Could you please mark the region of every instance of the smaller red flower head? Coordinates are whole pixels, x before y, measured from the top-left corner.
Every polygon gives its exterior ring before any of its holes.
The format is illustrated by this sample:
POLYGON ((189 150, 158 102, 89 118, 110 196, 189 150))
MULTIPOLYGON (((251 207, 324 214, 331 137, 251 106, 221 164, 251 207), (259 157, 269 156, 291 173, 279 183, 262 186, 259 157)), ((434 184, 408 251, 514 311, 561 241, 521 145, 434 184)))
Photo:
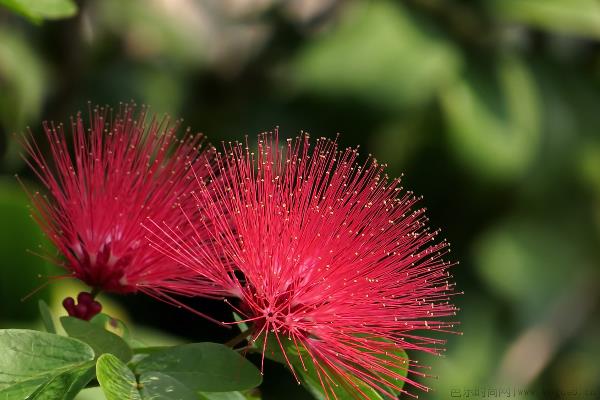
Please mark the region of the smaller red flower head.
POLYGON ((357 398, 369 398, 357 379, 376 389, 387 398, 395 398, 403 381, 425 390, 425 386, 406 376, 407 369, 424 376, 414 363, 401 356, 399 349, 439 354, 445 341, 430 332, 450 332, 456 323, 450 320, 457 312, 450 300, 455 293, 449 270, 452 264, 443 260, 449 245, 428 228, 424 208, 413 208, 418 199, 410 192, 403 191, 397 179, 391 180, 384 173, 385 167, 372 158, 361 164, 356 149, 339 150, 336 141, 321 138, 312 149, 308 134, 280 144, 277 134, 262 134, 259 138, 256 154, 241 144, 230 145, 218 158, 219 174, 200 184, 193 197, 204 212, 201 220, 189 219, 199 230, 213 232, 209 249, 197 246, 199 239, 192 236, 185 240, 155 223, 153 246, 229 291, 234 299, 230 303, 254 328, 254 339, 260 341, 263 354, 281 351, 290 365, 290 358, 300 355, 304 368, 315 370, 326 398, 337 398, 336 388, 345 387, 357 398))
MULTIPOLYGON (((196 177, 206 176, 210 160, 201 153, 202 136, 188 134, 182 139, 178 139, 176 133, 178 124, 172 125, 167 118, 147 121, 147 111, 144 107, 137 115, 133 106, 124 104, 113 119, 111 109, 98 108, 91 111, 91 125, 86 127, 80 115, 71 120, 70 134, 66 134, 64 126, 44 123, 46 143, 34 140, 32 132, 20 140, 31 160, 28 164, 48 191, 48 195, 30 194, 35 210, 34 217, 62 255, 62 260, 56 260, 73 276, 96 290, 125 294, 140 291, 165 299, 170 292, 187 294, 190 272, 148 245, 142 223, 148 218, 164 221, 176 226, 183 221, 180 202, 197 185, 196 177), (42 149, 47 147, 49 154, 48 158, 42 149)), ((75 306, 72 299, 65 299, 65 306, 70 314, 86 319, 97 310, 98 306, 89 296, 83 296, 75 306)))

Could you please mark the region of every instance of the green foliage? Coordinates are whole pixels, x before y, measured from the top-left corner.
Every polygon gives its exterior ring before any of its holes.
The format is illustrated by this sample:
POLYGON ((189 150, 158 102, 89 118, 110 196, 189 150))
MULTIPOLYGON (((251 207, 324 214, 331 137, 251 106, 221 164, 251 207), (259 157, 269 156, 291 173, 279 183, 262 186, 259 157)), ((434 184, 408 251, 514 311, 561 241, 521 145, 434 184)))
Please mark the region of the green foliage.
POLYGON ((447 119, 448 129, 453 147, 469 170, 488 179, 501 180, 511 180, 523 174, 530 165, 537 151, 540 135, 539 101, 533 78, 526 65, 516 57, 500 56, 495 64, 493 77, 483 78, 472 72, 467 75, 464 80, 458 81, 444 90, 441 97, 443 109, 447 119))
MULTIPOLYGON (((148 32, 152 37, 152 42, 134 43, 141 47, 136 49, 139 57, 151 59, 157 55, 168 54, 169 59, 176 62, 173 66, 176 73, 191 67, 202 67, 207 57, 206 39, 202 34, 203 27, 192 23, 194 16, 185 13, 185 8, 179 10, 184 12, 177 18, 166 18, 167 9, 161 9, 160 5, 139 1, 106 0, 92 4, 93 10, 98 17, 98 25, 104 30, 120 36, 131 30, 141 32, 149 26, 153 27, 152 32, 148 32), (195 46, 189 46, 189 42, 195 42, 195 46)), ((167 89, 167 93, 171 96, 175 95, 175 102, 179 103, 181 92, 180 77, 175 74, 170 76, 154 73, 147 73, 151 71, 147 69, 139 71, 143 74, 138 81, 144 85, 136 88, 149 93, 161 106, 160 110, 169 112, 174 105, 171 98, 160 100, 161 89, 167 89)), ((152 106, 157 107, 153 101, 152 106)))
POLYGON ((98 379, 108 400, 116 399, 191 400, 198 399, 223 400, 246 399, 240 392, 226 392, 234 390, 252 388, 260 384, 262 377, 256 368, 234 351, 216 343, 198 343, 173 347, 147 356, 134 366, 135 374, 118 358, 110 354, 103 355, 98 359, 97 368, 98 379), (221 393, 208 393, 216 391, 221 393))
POLYGON ((561 32, 579 35, 586 37, 600 38, 600 4, 594 0, 546 0, 542 1, 534 0, 488 0, 493 11, 507 19, 521 22, 542 28, 551 32, 561 32))
MULTIPOLYGON (((0 330, 0 348, 4 349, 0 356, 0 400, 71 400, 96 377, 107 400, 192 400, 196 399, 221 400, 247 399, 245 395, 237 391, 257 387, 261 382, 262 376, 254 366, 236 352, 222 345, 214 343, 198 343, 163 349, 134 362, 135 374, 125 362, 131 358, 131 351, 122 339, 97 324, 79 320, 71 317, 62 317, 61 321, 66 332, 77 339, 60 336, 55 334, 26 330, 0 330)), ((51 319, 51 314, 44 303, 39 303, 42 314, 51 319)), ((99 317, 98 321, 107 320, 99 317)))
POLYGON ((50 309, 47 304, 44 300, 39 300, 38 305, 42 321, 47 332, 55 334, 56 333, 56 328, 54 322, 53 316, 50 309))
POLYGON ((17 330, 13 329, 0 331, 0 386, 0 399, 12 400, 22 399, 25 394, 35 399, 59 398, 54 396, 60 388, 65 389, 65 399, 71 399, 75 395, 71 391, 84 386, 91 378, 87 371, 93 366, 94 352, 88 345, 77 340, 48 333, 26 330, 17 330))
POLYGON ((45 382, 28 397, 28 400, 71 400, 92 380, 95 375, 95 363, 91 361, 58 374, 45 382))
POLYGON ((22 381, 18 383, 12 384, 4 389, 0 389, 0 399, 5 400, 19 400, 28 398, 31 395, 41 386, 53 378, 51 376, 46 378, 34 378, 22 381))
POLYGON ((69 336, 80 340, 90 345, 94 350, 96 357, 108 353, 114 355, 122 361, 126 362, 130 360, 132 356, 132 350, 124 340, 118 336, 95 324, 72 317, 61 317, 60 319, 63 327, 69 336))
MULTIPOLYGON (((303 348, 297 348, 293 341, 280 337, 281 345, 272 333, 267 339, 265 350, 265 357, 284 365, 292 368, 295 375, 315 399, 323 400, 334 397, 341 400, 348 400, 355 399, 356 393, 360 392, 369 399, 377 400, 390 398, 389 394, 400 394, 404 384, 403 380, 381 375, 377 375, 383 380, 389 382, 390 386, 379 383, 375 386, 366 383, 348 371, 347 375, 348 379, 341 377, 321 363, 321 367, 317 368, 308 351, 303 348), (326 376, 336 381, 331 382, 326 376)), ((408 371, 408 357, 405 350, 390 344, 387 354, 378 354, 377 357, 387 364, 391 372, 406 378, 408 371)), ((258 338, 252 346, 261 353, 265 341, 258 338)), ((389 343, 381 339, 371 339, 384 342, 389 343)))
POLYGON ((76 14, 77 10, 77 6, 74 1, 70 0, 0 0, 0 5, 1 5, 27 18, 31 21, 37 23, 41 22, 44 19, 57 19, 70 17, 76 14))
POLYGON ((357 392, 371 400, 382 400, 383 398, 380 393, 365 383, 358 379, 353 379, 349 382, 339 379, 337 384, 326 383, 322 370, 318 373, 312 362, 308 362, 306 370, 302 369, 298 369, 302 382, 313 396, 316 400, 325 400, 331 398, 336 398, 342 400, 350 400, 355 399, 357 392), (326 390, 322 387, 325 385, 326 390), (322 384, 322 379, 324 383, 322 384))
POLYGON ((135 368, 136 373, 141 374, 152 372, 159 372, 176 379, 194 391, 221 392, 249 389, 258 386, 262 380, 260 372, 248 361, 236 352, 225 346, 214 343, 195 343, 186 345, 176 346, 163 351, 154 353, 140 361, 135 368))
POLYGON ((197 400, 198 396, 192 390, 176 379, 168 375, 158 372, 148 372, 141 374, 139 379, 142 397, 144 399, 169 400, 197 400))
POLYGON ((587 261, 582 257, 580 247, 569 242, 567 238, 568 227, 563 224, 554 223, 555 230, 544 229, 544 227, 527 220, 507 221, 483 234, 475 249, 475 255, 479 273, 484 283, 493 291, 507 300, 511 306, 515 308, 515 313, 525 321, 538 318, 547 305, 557 301, 556 294, 564 288, 573 287, 585 272, 583 267, 566 276, 560 270, 561 265, 569 264, 585 266, 587 261), (541 275, 545 279, 538 279, 541 275))
MULTIPOLYGON (((0 356, 0 400, 72 400, 96 376, 106 399, 133 400, 192 400, 196 399, 223 400, 247 399, 244 395, 236 390, 250 389, 260 385, 262 378, 260 373, 253 365, 230 348, 214 343, 199 343, 172 347, 148 348, 137 348, 137 352, 143 356, 131 362, 135 369, 135 374, 126 363, 132 358, 132 351, 123 339, 105 328, 118 328, 129 335, 129 330, 125 324, 105 314, 100 314, 89 322, 70 317, 60 317, 65 332, 72 338, 29 330, 0 330, 0 348, 6 349, 0 356)), ((47 329, 55 331, 52 313, 45 302, 39 301, 39 309, 47 329)))
POLYGON ((244 400, 249 399, 240 392, 215 392, 213 393, 200 393, 197 398, 200 400, 244 400))
MULTIPOLYGON (((0 218, 4 227, 0 232, 0 254, 2 254, 0 273, 0 316, 5 319, 32 321, 39 315, 35 300, 21 301, 23 297, 46 282, 41 277, 50 271, 49 267, 41 257, 31 254, 27 254, 27 250, 43 252, 42 245, 45 240, 32 220, 26 207, 28 200, 25 194, 15 181, 7 178, 0 180, 0 218)), ((48 289, 43 289, 36 294, 36 298, 48 299, 49 293, 48 289)), ((0 89, 0 99, 3 93, 0 89)), ((3 43, 0 39, 0 48, 3 43)))
MULTIPOLYGON (((376 357, 386 364, 389 370, 393 373, 405 378, 408 376, 409 368, 409 359, 408 355, 404 349, 391 344, 386 351, 385 354, 377 354, 376 357)), ((397 377, 386 376, 379 374, 382 379, 388 383, 386 385, 378 384, 385 393, 392 393, 398 395, 400 395, 405 384, 405 381, 397 377)), ((385 341, 380 339, 374 339, 376 340, 385 341)))
POLYGON ((105 395, 107 400, 142 400, 139 390, 138 383, 134 374, 119 358, 111 354, 103 354, 98 358, 96 366, 96 375, 99 383, 105 395))
POLYGON ((100 313, 93 317, 89 322, 96 325, 103 329, 113 333, 121 337, 126 341, 132 339, 128 328, 124 322, 116 318, 110 316, 104 313, 100 313))
POLYGON ((22 131, 25 124, 38 117, 40 112, 47 87, 47 70, 41 57, 21 33, 0 26, 0 66, 0 76, 3 80, 2 89, 0 93, 0 123, 9 131, 22 131))
POLYGON ((312 91, 332 97, 349 96, 389 109, 420 104, 429 101, 441 87, 454 80, 462 64, 461 57, 452 44, 425 22, 417 18, 401 5, 386 1, 356 3, 350 13, 335 31, 321 37, 304 48, 295 62, 293 76, 300 88, 306 91, 312 91))

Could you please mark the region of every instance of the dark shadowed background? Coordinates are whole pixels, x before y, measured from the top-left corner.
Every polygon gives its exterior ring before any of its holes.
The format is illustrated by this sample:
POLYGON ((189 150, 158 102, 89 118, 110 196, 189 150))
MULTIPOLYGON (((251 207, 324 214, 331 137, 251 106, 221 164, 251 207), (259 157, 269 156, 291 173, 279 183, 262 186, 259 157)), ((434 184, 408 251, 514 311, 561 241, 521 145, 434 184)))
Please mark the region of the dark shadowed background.
MULTIPOLYGON (((78 10, 67 0, 55 9, 44 9, 44 1, 28 10, 25 0, 0 0, 0 224, 0 327, 38 327, 37 299, 46 298, 58 312, 61 299, 82 289, 75 282, 57 281, 24 301, 20 299, 44 283, 51 269, 42 259, 26 252, 43 244, 43 237, 28 215, 26 198, 13 175, 17 172, 28 185, 36 185, 21 159, 12 134, 30 126, 39 136, 42 120, 68 121, 70 115, 88 108, 87 103, 117 105, 122 100, 151 105, 153 112, 184 118, 184 125, 206 134, 213 144, 280 127, 283 136, 294 136, 302 129, 316 136, 340 137, 342 146, 355 146, 389 164, 390 176, 405 174, 404 186, 423 196, 433 226, 439 226, 453 246, 452 259, 461 261, 454 271, 458 287, 466 293, 458 299, 463 335, 450 337, 444 359, 409 354, 429 366, 438 379, 426 381, 436 391, 419 395, 429 399, 467 398, 570 399, 599 399, 600 389, 600 3, 596 0, 407 0, 403 1, 273 0, 92 0, 78 2, 78 10)), ((135 334, 155 343, 210 340, 223 341, 234 334, 187 313, 137 295, 121 299, 105 298, 108 311, 132 323, 135 334)), ((308 398, 281 366, 267 365, 264 399, 308 398)), ((225 305, 203 301, 199 304, 229 319, 225 305)), ((92 390, 79 399, 98 399, 92 390)))

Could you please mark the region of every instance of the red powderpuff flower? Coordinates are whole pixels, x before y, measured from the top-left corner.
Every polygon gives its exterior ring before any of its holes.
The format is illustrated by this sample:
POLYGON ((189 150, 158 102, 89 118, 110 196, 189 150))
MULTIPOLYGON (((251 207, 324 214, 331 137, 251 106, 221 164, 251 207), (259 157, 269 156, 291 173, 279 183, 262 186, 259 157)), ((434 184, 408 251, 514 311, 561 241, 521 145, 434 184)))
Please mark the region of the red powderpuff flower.
MULTIPOLYGON (((20 140, 31 159, 28 164, 48 191, 48 195, 30 194, 35 210, 34 217, 62 255, 62 260, 53 260, 69 271, 69 275, 84 282, 96 291, 105 291, 123 294, 140 291, 165 300, 172 300, 168 293, 189 294, 193 282, 194 295, 203 284, 190 275, 190 271, 149 246, 141 223, 149 217, 176 225, 183 221, 183 216, 177 205, 196 185, 194 177, 207 175, 208 165, 201 153, 202 135, 191 135, 188 130, 184 139, 178 139, 176 135, 178 123, 172 126, 167 118, 147 121, 147 111, 144 107, 137 115, 133 106, 124 105, 112 119, 113 110, 102 108, 91 111, 90 126, 86 127, 80 115, 71 119, 70 134, 66 134, 64 126, 44 123, 46 143, 36 142, 31 132, 20 140), (50 155, 46 157, 42 148, 47 146, 50 155)), ((83 294, 76 306, 73 299, 65 299, 64 305, 70 314, 87 320, 100 310, 89 294, 83 294)), ((209 285, 203 293, 210 294, 213 287, 209 285)))
POLYGON ((203 211, 202 219, 189 219, 199 232, 211 232, 210 248, 199 246, 203 238, 196 235, 187 237, 178 229, 156 223, 151 228, 153 246, 200 275, 211 279, 238 298, 230 304, 249 322, 254 324, 253 339, 260 341, 263 354, 279 350, 267 346, 280 347, 289 364, 293 351, 305 367, 311 362, 327 398, 337 398, 335 388, 343 386, 358 398, 367 398, 364 387, 356 383, 356 377, 393 399, 402 379, 422 389, 426 387, 404 376, 408 367, 414 374, 423 375, 414 363, 398 356, 398 348, 438 354, 444 341, 427 335, 428 331, 450 332, 456 322, 447 321, 457 310, 449 301, 455 290, 448 269, 452 264, 443 260, 449 245, 446 241, 436 241, 437 232, 427 228, 424 209, 413 209, 418 198, 399 187, 399 179, 389 180, 382 165, 372 158, 359 165, 355 149, 338 150, 337 142, 321 138, 311 151, 308 134, 280 144, 277 134, 261 134, 256 154, 240 143, 226 147, 226 156, 218 155, 219 175, 200 183, 193 196, 203 211))

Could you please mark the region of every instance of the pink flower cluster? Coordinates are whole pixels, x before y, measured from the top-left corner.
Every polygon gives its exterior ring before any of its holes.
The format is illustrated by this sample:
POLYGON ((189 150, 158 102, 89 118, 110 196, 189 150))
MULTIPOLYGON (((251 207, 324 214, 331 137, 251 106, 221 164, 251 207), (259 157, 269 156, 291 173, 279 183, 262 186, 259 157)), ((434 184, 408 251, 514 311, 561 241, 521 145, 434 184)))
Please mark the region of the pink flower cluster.
POLYGON ((399 348, 438 354, 444 341, 427 336, 426 331, 450 332, 456 323, 443 318, 455 316, 456 308, 449 302, 455 288, 448 270, 452 264, 442 259, 449 250, 447 241, 436 241, 437 232, 426 227, 425 209, 413 207, 418 200, 411 192, 403 191, 398 179, 390 180, 384 173, 385 166, 371 158, 359 164, 357 149, 339 150, 336 141, 323 138, 317 140, 313 149, 308 134, 279 143, 278 134, 261 134, 256 152, 247 144, 231 144, 216 156, 218 168, 205 179, 198 179, 198 186, 193 194, 197 206, 203 210, 201 218, 188 218, 188 223, 199 230, 190 236, 165 222, 149 225, 153 247, 206 279, 216 283, 230 294, 232 307, 255 327, 252 338, 262 344, 263 355, 271 335, 285 355, 290 345, 305 363, 312 363, 326 394, 335 399, 335 387, 348 386, 351 391, 366 396, 353 376, 373 387, 388 387, 380 391, 392 398, 399 379, 423 389, 427 388, 405 376, 408 360, 393 356, 399 348), (210 246, 202 245, 208 232, 210 246))
POLYGON ((168 221, 175 226, 185 220, 179 208, 191 203, 184 201, 196 187, 195 177, 207 174, 209 169, 202 146, 202 136, 186 133, 183 139, 176 138, 177 124, 170 124, 168 119, 147 121, 146 109, 136 114, 134 107, 125 104, 113 117, 111 109, 99 108, 90 111, 90 126, 86 127, 80 114, 72 119, 67 134, 63 125, 44 124, 45 141, 34 140, 32 132, 21 138, 21 143, 29 156, 28 163, 46 189, 46 194, 29 193, 35 210, 34 217, 61 254, 63 259, 53 261, 65 268, 70 276, 77 278, 96 290, 125 294, 139 291, 168 300, 170 293, 193 295, 197 292, 198 284, 193 272, 149 246, 141 223, 149 218, 168 221), (51 157, 45 157, 46 149, 51 157))
MULTIPOLYGON (((32 194, 37 220, 63 256, 60 262, 71 274, 96 290, 124 293, 140 291, 173 303, 173 294, 224 298, 252 329, 250 333, 264 355, 278 350, 292 367, 291 357, 314 370, 327 398, 336 398, 336 388, 343 387, 362 398, 368 397, 360 381, 393 399, 404 381, 425 390, 413 377, 422 374, 413 362, 398 354, 399 349, 441 353, 444 341, 428 332, 453 332, 456 308, 450 301, 455 292, 445 255, 449 252, 449 244, 428 228, 424 209, 414 207, 419 199, 385 174, 385 166, 370 157, 360 163, 356 148, 339 149, 336 140, 318 138, 312 147, 308 134, 280 142, 277 132, 260 134, 255 152, 249 143, 228 144, 221 152, 200 150, 200 136, 176 137, 176 129, 165 121, 147 120, 144 110, 136 116, 132 107, 124 106, 114 119, 105 108, 94 110, 89 129, 78 115, 71 123, 71 135, 65 134, 63 126, 44 125, 52 163, 46 159, 36 141, 24 138, 23 143, 32 160, 30 165, 48 191, 48 196, 32 194)), ((65 306, 72 316, 83 303, 82 318, 90 318, 89 305, 96 309, 92 298, 83 297, 77 306, 67 298, 65 306)))

